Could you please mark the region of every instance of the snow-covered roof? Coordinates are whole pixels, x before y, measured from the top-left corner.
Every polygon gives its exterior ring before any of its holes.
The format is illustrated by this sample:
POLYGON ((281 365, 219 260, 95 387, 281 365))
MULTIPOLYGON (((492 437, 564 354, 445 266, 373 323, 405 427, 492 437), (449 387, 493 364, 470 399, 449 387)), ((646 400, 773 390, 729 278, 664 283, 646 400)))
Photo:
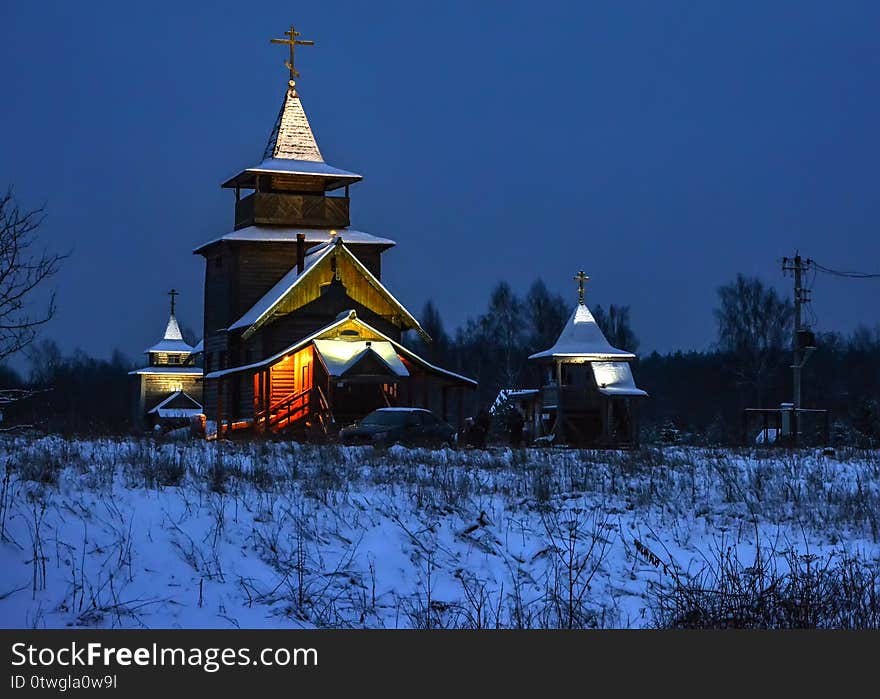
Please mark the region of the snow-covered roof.
POLYGON ((490 407, 490 412, 494 413, 503 403, 510 399, 522 398, 535 395, 540 391, 537 389, 501 389, 490 407))
POLYGON ((605 337, 587 306, 580 302, 566 324, 553 347, 544 351, 533 354, 528 359, 560 357, 580 358, 590 360, 601 360, 605 359, 628 360, 635 359, 635 355, 629 352, 611 346, 605 337))
POLYGON ((300 99, 295 89, 291 87, 287 91, 261 161, 259 165, 245 169, 225 182, 222 187, 249 186, 255 174, 287 174, 311 176, 326 179, 325 189, 332 189, 359 181, 363 176, 328 165, 324 161, 315 139, 300 99))
POLYGON ((247 168, 223 183, 222 187, 233 187, 238 182, 249 175, 264 174, 284 174, 314 176, 324 178, 333 181, 333 189, 362 180, 361 175, 334 167, 322 162, 276 158, 268 158, 255 166, 247 168))
POLYGON ((269 313, 284 297, 304 279, 309 271, 319 262, 332 253, 334 245, 326 244, 313 249, 305 256, 303 272, 299 272, 296 265, 290 270, 240 318, 228 327, 229 330, 248 328, 256 323, 269 313))
POLYGON ((168 375, 191 376, 200 376, 204 373, 201 367, 169 365, 162 366, 154 366, 146 367, 135 370, 129 372, 130 375, 168 375))
POLYGON ((431 371, 471 385, 476 387, 477 381, 432 364, 397 342, 385 335, 357 317, 355 309, 340 314, 334 322, 330 324, 266 359, 250 364, 212 372, 204 377, 212 379, 239 372, 263 368, 271 365, 288 355, 300 350, 322 336, 330 333, 344 324, 350 321, 373 333, 384 341, 389 342, 397 352, 399 356, 414 362, 431 371))
POLYGON ((271 227, 253 225, 236 230, 207 242, 201 245, 192 252, 197 254, 209 246, 222 241, 261 242, 285 242, 296 243, 298 234, 305 235, 305 244, 325 243, 331 241, 335 238, 334 232, 344 237, 346 244, 351 245, 366 244, 382 246, 386 248, 396 245, 394 240, 373 235, 363 231, 351 229, 326 229, 271 227))
POLYGON ((150 414, 157 414, 161 417, 165 418, 188 417, 202 413, 203 406, 193 398, 181 390, 178 390, 171 394, 150 410, 147 412, 150 414))
POLYGON ((329 375, 335 377, 343 377, 362 360, 369 356, 375 356, 394 374, 402 377, 409 376, 409 372, 398 356, 391 342, 376 341, 321 340, 317 338, 314 342, 317 352, 329 375))
POLYGON ((163 338, 157 343, 146 350, 145 353, 161 352, 162 353, 192 353, 193 348, 183 340, 182 334, 175 316, 172 313, 169 318, 163 338))
POLYGON ((423 336, 428 337, 418 321, 346 247, 343 234, 338 234, 332 243, 319 246, 311 250, 304 260, 305 264, 302 272, 295 266, 262 297, 241 317, 229 326, 228 330, 248 329, 252 332, 269 317, 273 309, 325 259, 336 252, 344 254, 382 297, 396 308, 409 326, 423 336))
POLYGON ((610 396, 648 396, 646 392, 636 387, 629 363, 624 361, 608 361, 606 362, 592 362, 591 365, 598 389, 602 394, 610 396))

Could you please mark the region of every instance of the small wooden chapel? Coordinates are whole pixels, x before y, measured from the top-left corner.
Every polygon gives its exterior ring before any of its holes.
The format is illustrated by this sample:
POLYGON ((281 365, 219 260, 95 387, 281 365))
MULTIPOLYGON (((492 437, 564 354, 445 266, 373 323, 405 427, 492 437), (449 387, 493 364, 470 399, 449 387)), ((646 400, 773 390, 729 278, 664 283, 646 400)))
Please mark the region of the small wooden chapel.
POLYGON ((132 371, 134 396, 132 420, 135 429, 154 428, 158 426, 172 427, 184 424, 192 417, 202 413, 202 369, 198 364, 201 348, 191 346, 184 340, 175 313, 175 296, 179 293, 173 289, 169 293, 171 300, 170 314, 163 337, 144 351, 147 358, 147 366, 132 371))
POLYGON ((454 425, 463 419, 465 397, 477 386, 474 380, 432 364, 403 345, 403 334, 410 331, 430 340, 417 320, 382 282, 382 254, 396 244, 393 240, 352 228, 350 220, 350 190, 363 176, 325 163, 304 109, 296 82, 295 49, 311 44, 292 26, 283 39, 271 39, 289 49, 289 80, 262 159, 221 184, 235 193, 234 230, 201 245, 194 252, 205 259, 204 314, 204 405, 207 418, 218 434, 240 430, 263 434, 282 433, 305 438, 330 433, 380 407, 399 406, 427 407, 454 425))
POLYGON ((567 444, 584 447, 623 447, 636 446, 638 442, 638 401, 648 394, 636 386, 630 365, 637 359, 633 353, 613 347, 606 338, 585 302, 584 283, 590 278, 582 271, 574 278, 578 283, 578 303, 554 345, 528 357, 540 366, 541 387, 522 398, 526 401, 526 417, 531 419, 533 432, 538 439, 555 444, 567 444))

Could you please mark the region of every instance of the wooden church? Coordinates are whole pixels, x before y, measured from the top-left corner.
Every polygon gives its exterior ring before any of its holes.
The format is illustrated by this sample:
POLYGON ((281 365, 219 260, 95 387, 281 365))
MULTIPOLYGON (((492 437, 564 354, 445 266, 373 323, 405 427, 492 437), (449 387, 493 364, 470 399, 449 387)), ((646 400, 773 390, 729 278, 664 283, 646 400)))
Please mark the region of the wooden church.
POLYGON ((175 297, 177 293, 173 288, 169 294, 171 298, 171 311, 162 339, 145 350, 148 365, 129 373, 134 378, 133 424, 136 429, 154 428, 158 426, 170 428, 183 425, 192 417, 202 413, 202 369, 198 364, 202 348, 190 346, 184 339, 175 314, 175 297))
POLYGON ((429 363, 401 343, 408 330, 429 339, 417 320, 382 282, 382 254, 396 242, 351 227, 349 190, 363 177, 326 163, 316 141, 295 83, 294 53, 296 46, 309 45, 292 26, 285 39, 271 41, 288 45, 290 79, 261 161, 225 181, 221 186, 235 191, 234 229, 194 250, 205 259, 204 316, 204 412, 219 434, 238 429, 305 436, 327 434, 377 408, 392 406, 427 407, 454 424, 462 419, 464 397, 477 386, 473 380, 429 363))

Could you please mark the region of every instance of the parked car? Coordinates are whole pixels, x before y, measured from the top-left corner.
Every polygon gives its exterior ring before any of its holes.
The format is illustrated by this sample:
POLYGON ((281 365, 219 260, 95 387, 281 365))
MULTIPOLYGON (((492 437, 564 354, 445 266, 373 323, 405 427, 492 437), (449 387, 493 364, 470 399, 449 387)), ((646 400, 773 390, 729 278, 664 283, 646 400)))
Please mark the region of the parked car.
POLYGON ((354 425, 341 429, 339 435, 340 441, 345 444, 378 444, 385 445, 399 442, 408 445, 429 445, 454 444, 457 431, 428 410, 419 408, 381 408, 370 413, 354 425))

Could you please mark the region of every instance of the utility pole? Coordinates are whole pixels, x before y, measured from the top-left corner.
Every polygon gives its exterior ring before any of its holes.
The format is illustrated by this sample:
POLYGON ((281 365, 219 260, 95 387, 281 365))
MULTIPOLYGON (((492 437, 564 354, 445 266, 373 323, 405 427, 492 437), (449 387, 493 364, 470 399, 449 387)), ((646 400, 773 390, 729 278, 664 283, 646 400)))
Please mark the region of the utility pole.
POLYGON ((782 266, 783 273, 789 271, 793 272, 794 282, 794 317, 793 340, 793 407, 796 411, 801 407, 802 395, 802 370, 813 348, 812 342, 805 343, 803 333, 802 305, 809 302, 809 289, 803 288, 803 272, 809 270, 813 263, 810 258, 804 259, 796 252, 794 258, 783 257, 782 266))

